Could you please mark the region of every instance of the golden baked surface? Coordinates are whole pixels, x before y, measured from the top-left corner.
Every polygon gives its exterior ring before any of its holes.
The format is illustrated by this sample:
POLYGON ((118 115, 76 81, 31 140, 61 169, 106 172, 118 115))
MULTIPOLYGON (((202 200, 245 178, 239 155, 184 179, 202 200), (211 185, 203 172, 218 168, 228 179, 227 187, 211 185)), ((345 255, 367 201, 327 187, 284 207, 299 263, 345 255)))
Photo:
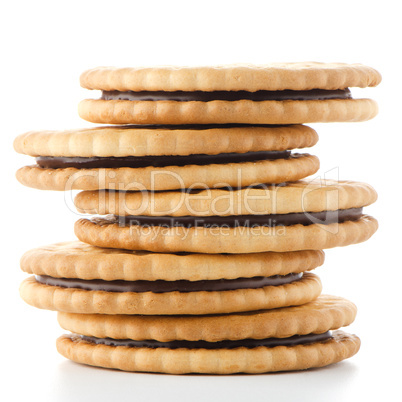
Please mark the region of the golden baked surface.
POLYGON ((350 181, 314 180, 300 180, 300 181, 277 185, 267 185, 262 188, 231 189, 211 189, 182 192, 176 191, 147 193, 135 192, 84 191, 77 194, 74 200, 74 204, 79 212, 84 213, 105 215, 112 214, 121 216, 134 215, 159 216, 215 216, 283 214, 301 212, 316 212, 365 207, 375 202, 377 198, 377 194, 373 187, 366 183, 350 181))
POLYGON ((49 310, 89 314, 133 314, 156 315, 169 315, 188 314, 193 315, 216 314, 275 308, 304 304, 317 298, 321 292, 322 286, 319 277, 307 271, 300 280, 282 286, 268 286, 257 289, 242 289, 222 291, 174 292, 159 293, 145 292, 117 292, 91 291, 74 288, 66 288, 41 284, 33 276, 26 279, 21 283, 20 294, 23 300, 34 307, 49 310))
POLYGON ((303 250, 319 250, 359 243, 367 240, 377 231, 378 223, 372 216, 364 215, 357 221, 346 221, 342 223, 324 224, 298 225, 270 227, 236 228, 173 227, 169 228, 156 226, 144 228, 140 226, 121 227, 115 221, 114 217, 110 218, 79 219, 75 224, 75 234, 82 241, 100 247, 122 248, 133 250, 143 250, 159 252, 190 252, 215 254, 220 253, 255 253, 269 251, 281 252, 303 250))
POLYGON ((306 62, 297 62, 295 63, 273 63, 265 65, 236 65, 196 67, 177 67, 173 66, 128 68, 106 67, 99 67, 85 71, 80 78, 81 86, 88 89, 131 91, 234 91, 243 90, 253 92, 259 90, 268 90, 272 91, 289 89, 294 90, 326 89, 331 90, 349 87, 365 87, 379 85, 382 76, 374 68, 358 64, 306 62))
POLYGON ((274 253, 270 252, 247 254, 171 254, 96 247, 77 241, 71 241, 39 247, 28 251, 22 256, 20 264, 23 271, 30 274, 45 275, 57 278, 78 278, 88 280, 94 279, 135 281, 140 280, 152 281, 157 280, 188 280, 192 281, 242 278, 260 276, 284 275, 312 270, 323 264, 324 260, 324 252, 320 250, 308 250, 284 253, 274 253))
POLYGON ((282 308, 221 315, 189 316, 157 316, 123 315, 79 314, 59 312, 58 317, 59 324, 64 329, 78 334, 103 338, 143 340, 156 340, 160 342, 166 342, 178 340, 218 342, 222 340, 261 339, 273 337, 278 338, 284 338, 296 335, 318 334, 350 325, 356 317, 356 307, 352 302, 340 297, 328 295, 320 295, 317 299, 302 305, 282 308))
POLYGON ((312 128, 302 125, 292 125, 288 126, 255 126, 207 128, 196 128, 176 126, 171 128, 163 127, 152 128, 145 126, 112 126, 54 131, 50 130, 40 131, 31 131, 17 136, 14 141, 14 148, 17 152, 33 156, 78 157, 106 157, 184 155, 198 154, 241 153, 263 151, 279 151, 310 147, 316 144, 318 140, 318 134, 312 128))
POLYGON ((360 347, 360 340, 357 336, 348 334, 341 331, 333 332, 333 338, 328 341, 290 347, 281 346, 273 348, 262 347, 250 349, 244 348, 211 350, 203 349, 169 349, 131 348, 89 344, 76 336, 66 335, 58 338, 56 346, 59 352, 67 358, 76 362, 90 365, 129 371, 152 372, 175 374, 195 373, 216 374, 251 373, 260 373, 299 370, 326 366, 346 359, 356 354, 360 347))

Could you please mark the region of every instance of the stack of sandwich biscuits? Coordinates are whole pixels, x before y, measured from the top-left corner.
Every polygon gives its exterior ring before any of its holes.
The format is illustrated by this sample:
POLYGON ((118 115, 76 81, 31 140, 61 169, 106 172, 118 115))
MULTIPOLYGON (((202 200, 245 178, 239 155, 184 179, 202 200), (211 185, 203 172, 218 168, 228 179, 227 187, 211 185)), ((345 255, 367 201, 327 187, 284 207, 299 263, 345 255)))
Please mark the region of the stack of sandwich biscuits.
POLYGON ((376 86, 382 79, 376 70, 359 64, 286 63, 260 66, 242 65, 207 67, 98 68, 83 72, 80 85, 90 90, 102 91, 101 98, 83 100, 79 106, 80 117, 107 126, 59 131, 32 131, 18 136, 13 144, 16 151, 36 158, 36 164, 18 169, 17 178, 24 185, 38 189, 63 191, 80 190, 74 200, 75 208, 84 216, 75 223, 76 240, 35 248, 25 253, 21 260, 21 270, 32 275, 23 281, 20 290, 23 299, 34 307, 57 311, 60 326, 71 333, 57 339, 57 351, 71 360, 89 365, 131 371, 178 374, 191 373, 227 374, 236 373, 262 373, 322 367, 352 357, 360 348, 360 338, 338 329, 352 323, 356 315, 356 305, 338 296, 323 295, 320 278, 312 271, 324 264, 324 249, 367 241, 377 230, 378 222, 362 210, 377 200, 377 194, 370 185, 359 182, 314 179, 320 167, 318 158, 304 151, 318 142, 318 134, 304 123, 365 121, 377 115, 377 105, 372 99, 353 99, 350 88, 376 86))

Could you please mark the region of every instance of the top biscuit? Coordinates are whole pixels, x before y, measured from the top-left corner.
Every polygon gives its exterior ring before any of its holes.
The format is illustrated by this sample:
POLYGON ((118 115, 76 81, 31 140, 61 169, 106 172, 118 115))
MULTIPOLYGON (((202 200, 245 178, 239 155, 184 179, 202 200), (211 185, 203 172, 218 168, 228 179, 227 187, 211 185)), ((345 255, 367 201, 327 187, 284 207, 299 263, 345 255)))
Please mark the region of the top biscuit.
POLYGON ((272 64, 259 66, 247 65, 214 66, 206 67, 180 67, 126 68, 100 67, 84 72, 81 76, 81 87, 102 90, 101 99, 83 99, 78 106, 79 115, 84 119, 95 123, 120 124, 224 124, 230 123, 253 124, 296 124, 318 122, 350 122, 365 121, 374 117, 378 111, 377 103, 370 99, 353 99, 349 87, 359 87, 376 86, 381 80, 380 74, 374 69, 359 64, 323 63, 312 62, 272 64))
POLYGON ((330 90, 343 89, 349 87, 370 87, 378 85, 381 80, 381 75, 375 69, 359 64, 304 62, 297 63, 274 63, 260 66, 250 65, 234 65, 203 67, 175 67, 171 66, 161 67, 122 68, 108 67, 99 67, 85 71, 80 78, 81 86, 88 89, 127 91, 238 91, 243 90, 252 92, 260 90, 276 91, 283 90, 300 90, 323 89, 330 90))

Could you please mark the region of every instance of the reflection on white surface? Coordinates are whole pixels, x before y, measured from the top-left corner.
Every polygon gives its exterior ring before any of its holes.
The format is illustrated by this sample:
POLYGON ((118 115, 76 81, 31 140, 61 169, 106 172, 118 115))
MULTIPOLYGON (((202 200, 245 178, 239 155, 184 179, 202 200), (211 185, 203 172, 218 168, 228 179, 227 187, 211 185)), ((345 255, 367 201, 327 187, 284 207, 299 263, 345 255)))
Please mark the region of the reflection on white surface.
POLYGON ((83 400, 114 401, 118 395, 118 401, 135 400, 157 401, 163 397, 163 401, 178 400, 198 401, 223 400, 237 401, 250 399, 257 400, 294 401, 314 401, 345 400, 358 372, 358 368, 350 361, 342 362, 325 368, 308 370, 303 372, 282 373, 258 375, 232 375, 228 376, 188 375, 183 376, 141 373, 129 373, 85 366, 68 361, 64 361, 57 366, 52 383, 51 399, 61 402, 83 400))

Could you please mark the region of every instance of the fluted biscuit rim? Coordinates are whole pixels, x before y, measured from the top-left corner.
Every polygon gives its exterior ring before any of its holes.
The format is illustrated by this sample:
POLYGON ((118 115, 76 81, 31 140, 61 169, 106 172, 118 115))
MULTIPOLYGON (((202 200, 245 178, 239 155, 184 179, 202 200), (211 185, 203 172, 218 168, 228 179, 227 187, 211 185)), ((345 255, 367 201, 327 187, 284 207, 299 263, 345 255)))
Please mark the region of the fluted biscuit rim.
POLYGON ((56 343, 59 353, 70 360, 91 365, 130 371, 158 372, 174 374, 197 373, 213 374, 254 373, 301 370, 329 365, 351 357, 358 352, 360 345, 360 339, 354 335, 347 334, 342 331, 334 331, 332 339, 322 342, 318 342, 306 345, 299 345, 290 347, 280 346, 273 348, 266 348, 262 347, 250 349, 244 348, 211 350, 201 349, 196 350, 186 349, 168 349, 130 348, 90 344, 73 335, 65 335, 59 338, 56 343))
POLYGON ((170 129, 166 128, 158 128, 138 127, 132 128, 115 126, 76 129, 57 131, 51 130, 27 132, 16 137, 14 141, 14 148, 17 152, 33 156, 78 157, 109 157, 179 155, 204 154, 214 155, 221 153, 241 153, 261 151, 278 151, 315 146, 318 140, 318 135, 312 128, 302 125, 290 125, 292 126, 262 127, 255 126, 233 127, 226 127, 202 129, 191 129, 186 127, 170 129))
POLYGON ((231 189, 208 189, 195 192, 161 192, 146 194, 147 204, 144 203, 144 193, 136 192, 85 191, 77 194, 74 200, 75 206, 80 213, 98 214, 103 215, 113 214, 121 216, 132 215, 161 216, 218 216, 269 214, 283 214, 301 212, 316 212, 363 207, 374 203, 377 198, 377 194, 373 187, 363 182, 323 180, 315 179, 313 180, 302 180, 274 186, 268 185, 263 188, 231 189))
POLYGON ((92 123, 105 124, 227 124, 231 123, 250 124, 269 124, 278 125, 329 122, 359 122, 369 120, 376 116, 378 112, 378 105, 373 99, 341 99, 294 101, 290 100, 282 101, 263 101, 257 102, 249 100, 229 101, 212 101, 206 102, 192 101, 188 102, 166 101, 134 101, 116 100, 86 99, 79 103, 78 110, 80 117, 92 123))
POLYGON ((92 220, 82 219, 76 221, 74 229, 76 236, 82 241, 100 247, 106 247, 163 252, 195 252, 216 254, 221 253, 253 253, 269 251, 280 252, 302 250, 319 250, 359 243, 368 240, 376 231, 378 227, 378 221, 371 216, 363 215, 359 220, 340 223, 324 224, 316 223, 305 226, 299 224, 290 226, 242 228, 206 228, 202 227, 176 228, 147 227, 145 231, 140 226, 121 227, 112 220, 101 218, 92 220))
POLYGON ((321 282, 318 276, 308 272, 299 280, 286 285, 274 286, 269 286, 257 289, 243 289, 215 292, 202 291, 198 292, 176 292, 159 293, 145 292, 141 293, 93 291, 45 285, 37 282, 33 276, 27 278, 20 284, 20 295, 25 302, 35 307, 48 310, 89 314, 132 314, 155 315, 198 315, 228 313, 282 307, 303 304, 317 298, 321 292, 322 288, 321 282))
POLYGON ((309 250, 285 253, 263 253, 230 255, 196 254, 178 255, 174 254, 152 253, 96 247, 77 241, 53 244, 40 247, 27 251, 21 258, 20 264, 22 271, 31 274, 68 278, 115 280, 125 280, 129 281, 142 280, 189 280, 193 281, 202 280, 233 279, 241 277, 284 275, 312 270, 323 264, 324 260, 324 251, 309 250))
POLYGON ((16 173, 17 180, 22 184, 28 187, 44 190, 66 191, 71 190, 91 190, 106 189, 130 191, 155 190, 173 190, 183 188, 201 189, 227 186, 242 187, 266 182, 273 183, 279 183, 299 180, 315 173, 319 168, 319 161, 317 157, 309 154, 294 154, 286 159, 282 159, 240 163, 214 164, 202 166, 190 165, 180 167, 172 166, 161 168, 148 167, 140 168, 77 169, 73 168, 57 169, 47 169, 36 166, 26 166, 19 169, 16 173))
POLYGON ((374 68, 360 64, 305 62, 297 62, 295 63, 272 63, 263 65, 241 64, 234 65, 181 67, 173 66, 137 67, 138 68, 99 67, 90 69, 83 72, 80 77, 80 86, 89 89, 96 89, 126 91, 130 90, 137 91, 215 91, 219 90, 232 91, 244 90, 252 92, 259 90, 278 90, 343 89, 347 87, 366 87, 379 85, 382 76, 374 68))
POLYGON ((221 315, 191 316, 152 316, 130 315, 117 315, 58 313, 58 322, 63 329, 79 334, 101 338, 144 340, 155 340, 161 342, 168 342, 178 340, 215 342, 225 340, 258 339, 273 338, 285 338, 297 335, 318 334, 350 325, 354 321, 357 310, 356 306, 348 300, 340 297, 328 295, 321 295, 315 300, 298 306, 256 311, 245 313, 236 313, 221 315))

